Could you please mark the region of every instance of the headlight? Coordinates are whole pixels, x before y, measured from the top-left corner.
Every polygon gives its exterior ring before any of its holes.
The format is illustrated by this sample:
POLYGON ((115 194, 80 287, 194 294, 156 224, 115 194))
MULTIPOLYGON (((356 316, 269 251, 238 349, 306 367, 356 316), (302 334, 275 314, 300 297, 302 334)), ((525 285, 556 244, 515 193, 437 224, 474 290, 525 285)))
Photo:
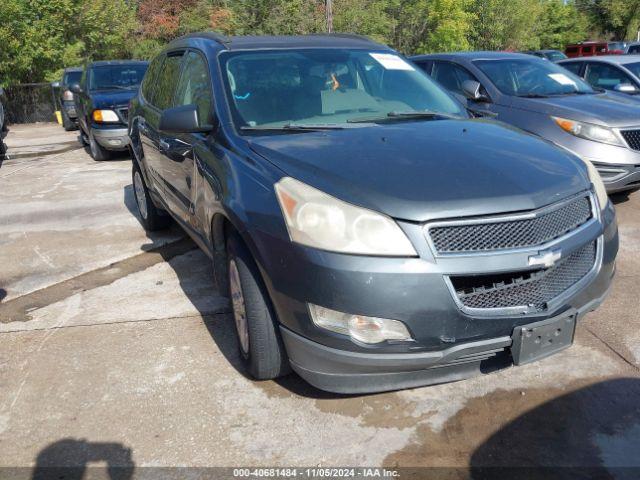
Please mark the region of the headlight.
POLYGON ((291 240, 304 245, 334 252, 386 256, 417 256, 416 252, 409 240, 397 224, 390 217, 346 203, 292 178, 286 176, 275 185, 276 194, 283 213, 291 240))
POLYGON ((608 195, 604 184, 599 173, 593 164, 590 161, 582 159, 587 166, 589 177, 591 181, 594 186, 599 205, 601 209, 604 209, 607 204, 608 200, 608 195))
POLYGON ((92 115, 93 119, 96 123, 105 123, 120 122, 120 120, 116 113, 112 110, 102 110, 98 109, 93 111, 92 115))
POLYGON ((315 305, 309 303, 309 309, 312 320, 319 327, 342 334, 348 335, 353 339, 364 343, 373 344, 379 343, 386 340, 393 340, 408 341, 413 340, 405 325, 400 321, 360 315, 354 315, 336 311, 315 305))
POLYGON ((605 143, 620 146, 625 146, 612 129, 605 127, 587 123, 556 117, 552 117, 556 124, 565 131, 575 136, 601 143, 605 143))

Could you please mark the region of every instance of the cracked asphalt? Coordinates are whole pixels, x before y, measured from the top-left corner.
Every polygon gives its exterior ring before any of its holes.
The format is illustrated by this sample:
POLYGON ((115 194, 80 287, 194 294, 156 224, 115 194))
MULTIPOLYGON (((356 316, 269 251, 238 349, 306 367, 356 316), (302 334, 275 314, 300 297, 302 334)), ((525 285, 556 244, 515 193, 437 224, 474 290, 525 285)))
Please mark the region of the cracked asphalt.
MULTIPOLYGON (((70 466, 99 465, 147 467, 176 466, 311 466, 466 467, 551 466, 598 468, 604 478, 632 478, 624 467, 640 467, 640 194, 616 198, 621 245, 612 293, 601 308, 579 324, 574 346, 544 361, 456 383, 375 395, 341 396, 317 391, 294 375, 274 382, 254 382, 242 375, 227 301, 215 291, 209 261, 177 227, 149 237, 137 221, 130 177, 130 160, 125 156, 106 162, 95 162, 75 143, 77 132, 66 133, 57 124, 14 126, 7 138, 11 158, 0 163, 0 467, 70 466)), ((446 478, 468 478, 462 469, 446 478)))

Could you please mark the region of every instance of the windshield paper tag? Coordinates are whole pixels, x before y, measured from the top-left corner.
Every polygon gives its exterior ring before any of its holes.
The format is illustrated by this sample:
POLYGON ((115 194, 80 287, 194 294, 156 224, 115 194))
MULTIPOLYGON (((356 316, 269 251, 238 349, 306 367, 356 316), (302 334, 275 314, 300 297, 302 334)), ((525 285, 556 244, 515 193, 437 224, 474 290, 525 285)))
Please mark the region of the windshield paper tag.
POLYGON ((562 73, 551 73, 553 74, 548 74, 548 78, 549 77, 558 83, 564 85, 576 86, 576 84, 573 80, 562 73))
POLYGON ((379 63, 386 69, 391 70, 399 70, 414 71, 415 69, 408 63, 398 56, 393 54, 374 53, 370 53, 370 56, 376 60, 379 63))

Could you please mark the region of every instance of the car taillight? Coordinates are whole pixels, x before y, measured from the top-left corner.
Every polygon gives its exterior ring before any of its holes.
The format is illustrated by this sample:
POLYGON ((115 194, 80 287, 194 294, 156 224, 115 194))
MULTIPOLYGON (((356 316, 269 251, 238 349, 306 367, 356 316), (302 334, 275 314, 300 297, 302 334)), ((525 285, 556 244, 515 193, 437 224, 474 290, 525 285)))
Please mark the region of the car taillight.
POLYGON ((72 101, 73 99, 73 93, 69 90, 65 90, 63 93, 63 100, 68 101, 72 101))

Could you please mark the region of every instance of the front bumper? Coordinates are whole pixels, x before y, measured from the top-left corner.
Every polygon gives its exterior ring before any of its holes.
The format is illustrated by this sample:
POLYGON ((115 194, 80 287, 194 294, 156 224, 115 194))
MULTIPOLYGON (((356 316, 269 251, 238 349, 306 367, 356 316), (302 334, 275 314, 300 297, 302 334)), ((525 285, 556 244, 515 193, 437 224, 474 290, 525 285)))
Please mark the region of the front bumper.
POLYGON ((604 164, 594 162, 594 165, 599 172, 604 183, 608 194, 635 189, 640 189, 640 164, 636 165, 628 165, 604 164))
MULTIPOLYGON (((252 231, 253 247, 281 325, 282 336, 293 368, 313 385, 326 390, 347 393, 382 391, 456 380, 511 365, 510 346, 514 328, 573 312, 579 317, 597 307, 608 291, 613 274, 618 245, 618 236, 614 209, 610 202, 602 213, 601 225, 575 240, 584 243, 598 237, 602 243, 601 262, 588 282, 557 306, 536 314, 515 314, 496 316, 477 316, 462 311, 455 301, 444 278, 456 268, 433 257, 425 240, 421 225, 399 222, 418 251, 419 258, 375 258, 329 253, 303 247, 259 231, 252 231), (399 320, 405 324, 415 340, 411 342, 386 342, 375 345, 358 344, 347 337, 316 327, 309 315, 308 302, 342 312, 399 320)), ((464 260, 459 267, 480 273, 502 269, 494 255, 464 260)))
POLYGON ((130 142, 127 129, 126 127, 108 128, 98 128, 92 127, 91 132, 97 142, 103 147, 109 150, 123 150, 127 149, 130 142))

